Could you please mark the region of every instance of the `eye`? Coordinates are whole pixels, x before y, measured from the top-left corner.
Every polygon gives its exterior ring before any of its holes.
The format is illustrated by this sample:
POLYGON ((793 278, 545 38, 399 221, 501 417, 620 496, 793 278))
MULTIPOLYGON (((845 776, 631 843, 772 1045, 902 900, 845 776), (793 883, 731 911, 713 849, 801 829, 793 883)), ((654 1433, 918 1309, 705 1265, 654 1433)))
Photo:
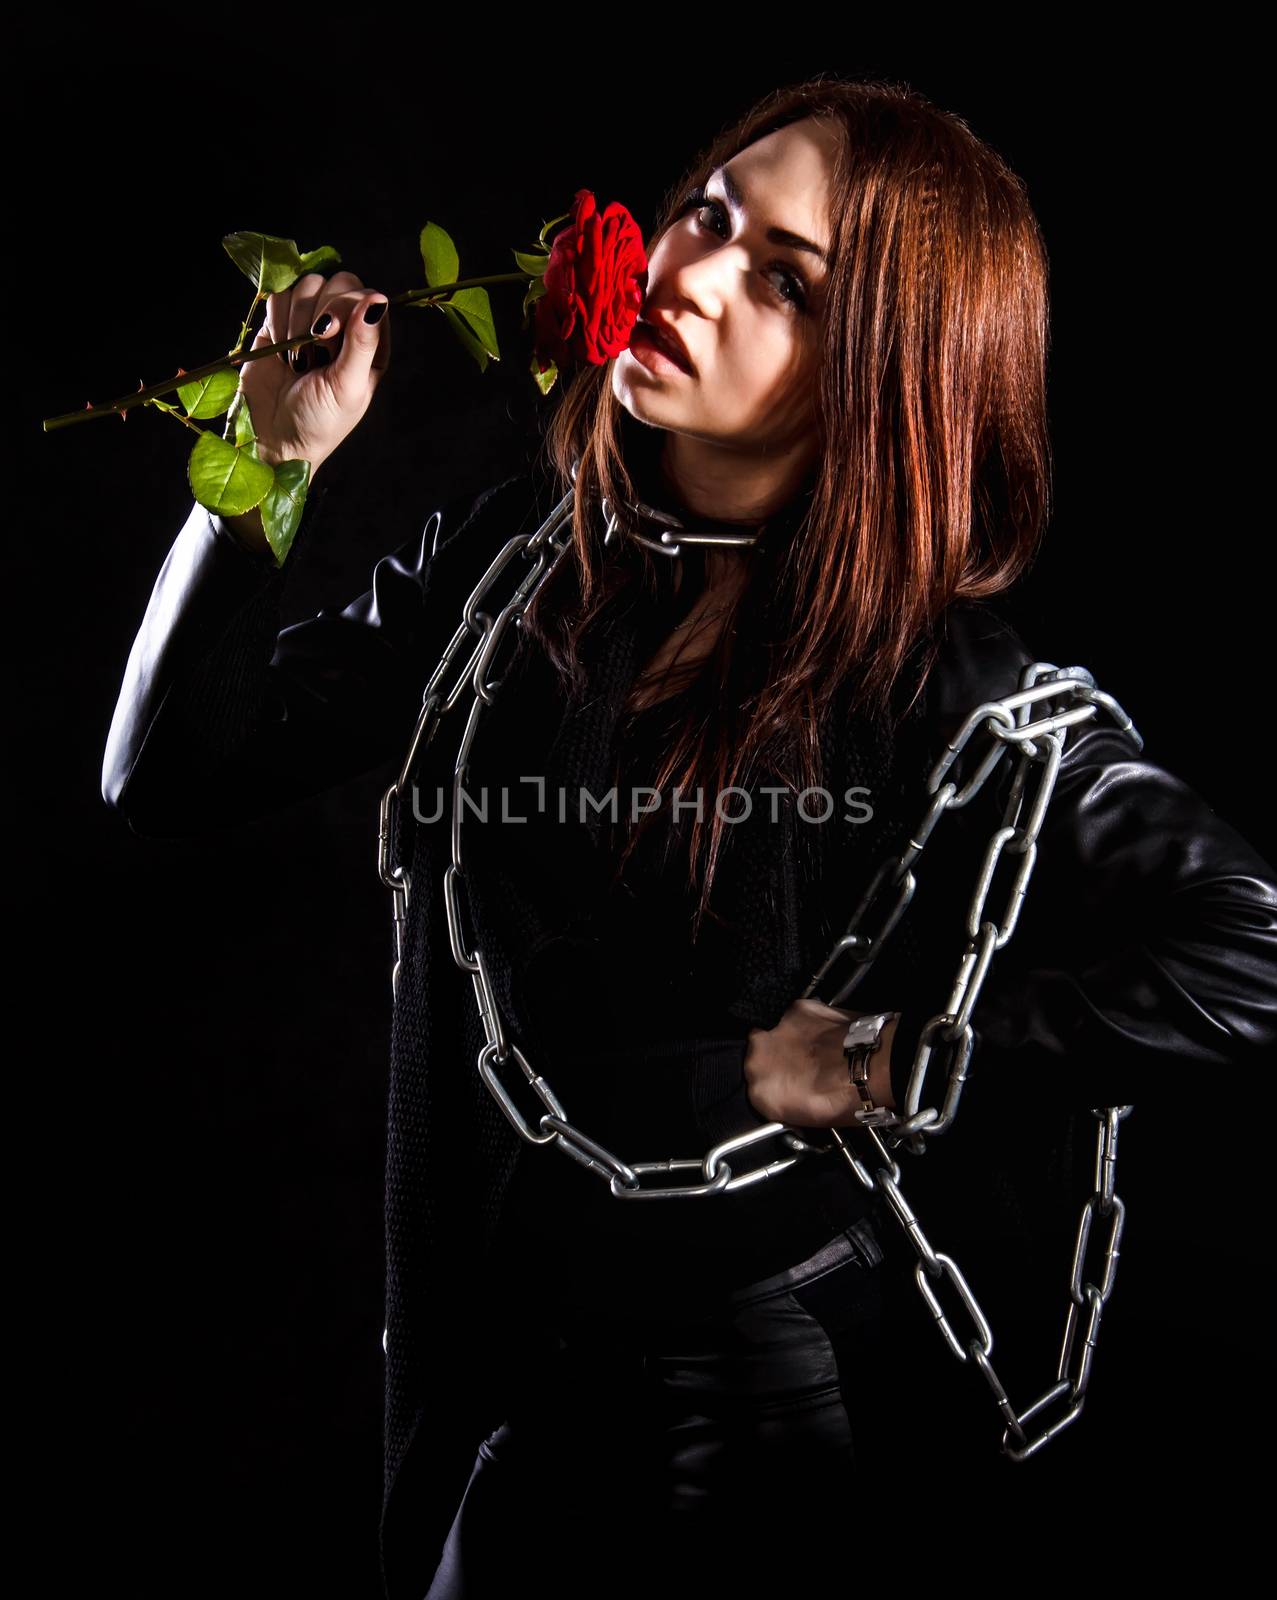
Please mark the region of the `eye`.
MULTIPOLYGON (((797 312, 805 312, 807 305, 808 295, 806 283, 800 274, 778 259, 768 264, 764 274, 772 284, 777 300, 797 312), (777 290, 773 281, 776 276, 782 280, 789 292, 777 290)), ((723 238, 729 237, 726 212, 722 203, 707 196, 703 188, 697 188, 685 197, 678 212, 679 218, 695 210, 697 227, 723 238), (701 213, 707 213, 718 220, 718 226, 707 225, 701 221, 701 213)))

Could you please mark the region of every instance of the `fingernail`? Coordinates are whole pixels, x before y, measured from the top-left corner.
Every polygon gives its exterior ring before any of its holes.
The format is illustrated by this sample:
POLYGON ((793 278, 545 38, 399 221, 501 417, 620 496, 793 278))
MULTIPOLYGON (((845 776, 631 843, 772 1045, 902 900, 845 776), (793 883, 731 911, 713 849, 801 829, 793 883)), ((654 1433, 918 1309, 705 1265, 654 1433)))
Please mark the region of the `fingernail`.
POLYGON ((292 362, 294 373, 301 374, 308 370, 309 356, 305 348, 292 352, 292 362))
POLYGON ((365 322, 369 324, 377 323, 386 310, 387 301, 382 301, 371 305, 365 310, 364 317, 365 322))
POLYGON ((323 313, 312 325, 310 330, 312 334, 318 336, 322 335, 331 324, 333 319, 330 313, 323 313))
POLYGON ((314 351, 313 360, 313 365, 316 370, 324 367, 330 363, 331 359, 331 355, 328 349, 321 347, 314 351))

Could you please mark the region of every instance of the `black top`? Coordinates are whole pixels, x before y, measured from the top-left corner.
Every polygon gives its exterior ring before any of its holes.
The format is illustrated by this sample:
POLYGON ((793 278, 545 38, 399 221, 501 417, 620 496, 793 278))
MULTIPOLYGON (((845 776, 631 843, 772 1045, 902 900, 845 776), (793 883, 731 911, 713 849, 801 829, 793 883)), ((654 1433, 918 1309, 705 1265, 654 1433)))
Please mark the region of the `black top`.
MULTIPOLYGON (((691 813, 685 808, 675 817, 673 785, 667 783, 658 797, 651 792, 676 728, 678 696, 626 713, 618 726, 616 818, 601 836, 600 891, 591 929, 599 953, 595 973, 607 1020, 623 1019, 627 1043, 741 1036, 740 1024, 725 1008, 713 971, 712 925, 694 942, 692 928, 696 897, 687 882, 691 813), (623 847, 637 833, 637 843, 622 868, 623 847), (645 807, 652 809, 639 826, 633 815, 645 807)), ((577 1041, 564 1039, 561 1047, 573 1054, 577 1041)))
MULTIPOLYGON (((669 784, 619 877, 615 871, 629 832, 632 789, 654 784, 677 717, 677 696, 625 714, 619 723, 616 822, 606 832, 595 911, 562 947, 561 986, 541 1022, 543 1068, 578 1129, 627 1163, 702 1158, 713 1142, 765 1125, 742 1087, 741 1066, 750 1031, 724 1006, 730 972, 711 920, 692 938, 695 897, 689 885, 687 854, 692 812, 674 818, 669 784), (691 1102, 692 1084, 705 1094, 706 1078, 718 1080, 717 1100, 708 1110, 691 1102)), ((802 1259, 869 1210, 867 1195, 837 1152, 805 1159, 788 1172, 728 1194, 706 1194, 701 1200, 617 1199, 603 1178, 553 1150, 525 1153, 513 1182, 502 1243, 511 1253, 510 1265, 534 1264, 537 1280, 565 1301, 598 1305, 605 1295, 623 1303, 647 1289, 677 1289, 684 1306, 694 1296, 754 1282, 802 1259)), ((727 1158, 738 1173, 787 1157, 790 1149, 773 1137, 727 1158)), ((691 1167, 664 1180, 646 1174, 643 1184, 704 1182, 691 1167)), ((813 1129, 812 1139, 828 1144, 828 1133, 813 1129)), ((654 798, 639 793, 640 808, 654 798)))

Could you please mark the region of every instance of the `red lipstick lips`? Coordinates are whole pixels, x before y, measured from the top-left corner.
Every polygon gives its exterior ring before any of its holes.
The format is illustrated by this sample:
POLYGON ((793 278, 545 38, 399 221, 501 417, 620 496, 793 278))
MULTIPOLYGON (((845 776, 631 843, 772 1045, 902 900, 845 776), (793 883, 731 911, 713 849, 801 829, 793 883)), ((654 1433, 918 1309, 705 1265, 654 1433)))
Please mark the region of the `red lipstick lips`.
POLYGON ((683 342, 672 325, 652 316, 637 320, 636 328, 641 329, 686 373, 694 376, 695 370, 683 342))

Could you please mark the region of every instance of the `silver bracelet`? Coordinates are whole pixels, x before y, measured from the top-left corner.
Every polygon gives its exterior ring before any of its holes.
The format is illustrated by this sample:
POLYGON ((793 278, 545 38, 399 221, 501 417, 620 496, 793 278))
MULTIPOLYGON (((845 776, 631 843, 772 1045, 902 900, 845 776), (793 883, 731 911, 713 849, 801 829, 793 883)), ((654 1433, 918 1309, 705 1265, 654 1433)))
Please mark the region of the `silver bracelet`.
POLYGON ((886 1107, 875 1107, 869 1085, 869 1061, 880 1044, 882 1034, 889 1023, 900 1016, 898 1010, 866 1015, 853 1021, 849 1026, 843 1042, 850 1080, 856 1088, 862 1103, 854 1115, 858 1125, 879 1127, 898 1120, 894 1111, 886 1107))

